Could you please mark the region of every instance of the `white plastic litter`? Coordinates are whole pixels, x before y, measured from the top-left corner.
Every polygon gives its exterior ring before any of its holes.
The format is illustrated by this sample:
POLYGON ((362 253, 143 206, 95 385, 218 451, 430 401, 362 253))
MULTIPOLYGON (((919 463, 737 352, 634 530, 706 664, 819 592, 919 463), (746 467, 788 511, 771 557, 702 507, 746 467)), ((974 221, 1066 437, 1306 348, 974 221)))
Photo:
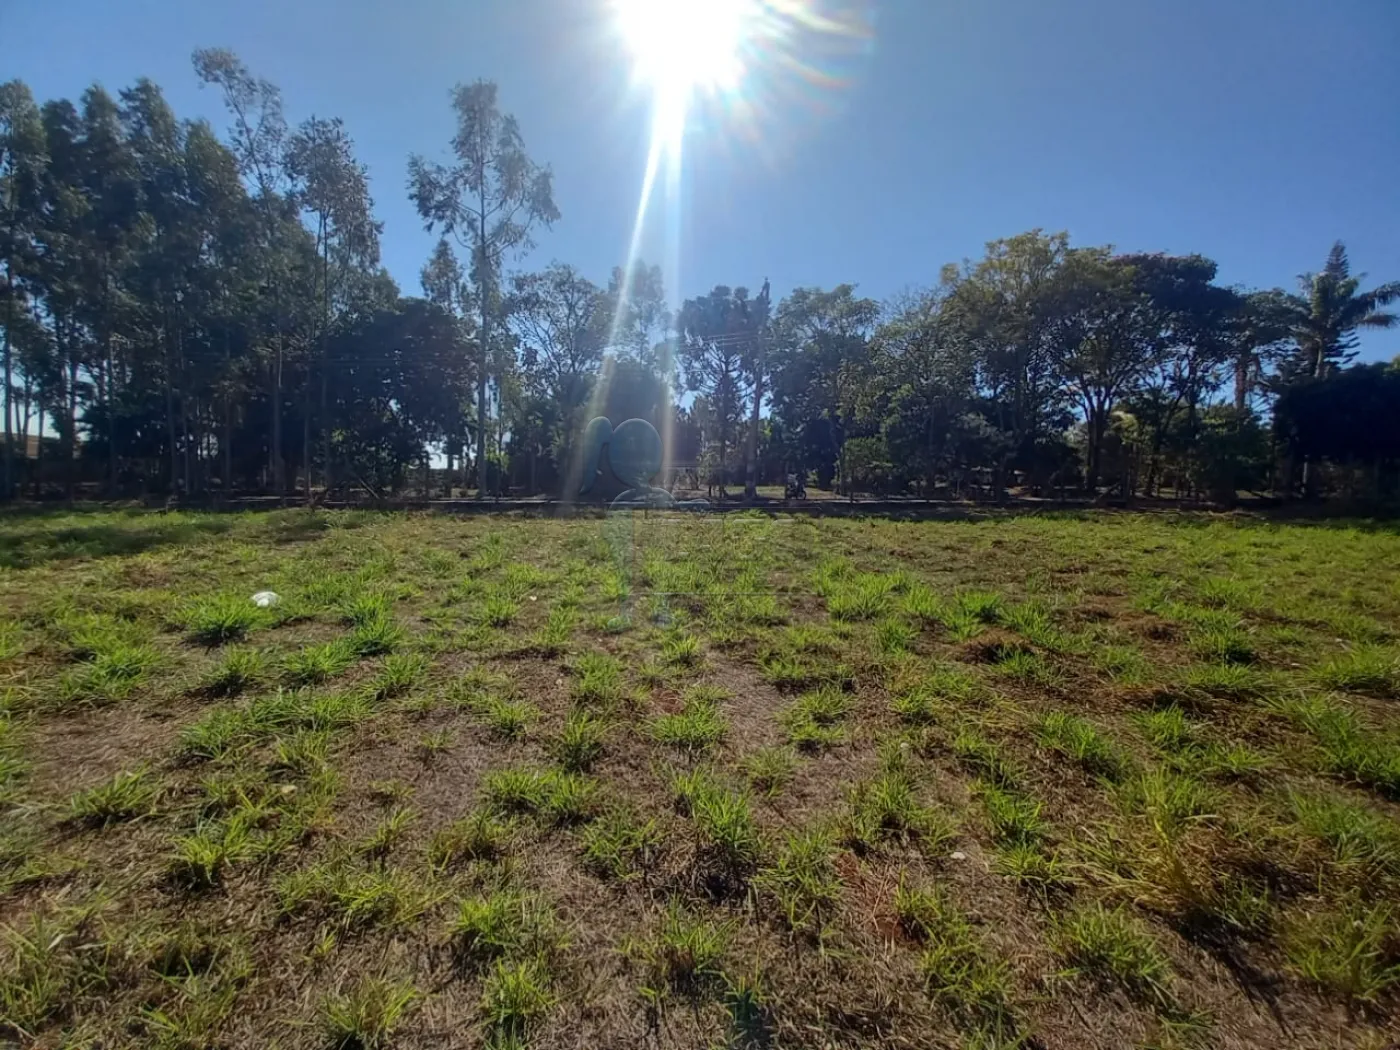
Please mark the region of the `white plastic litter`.
POLYGON ((277 593, 270 591, 261 591, 256 593, 252 596, 252 600, 257 607, 266 608, 277 605, 280 601, 280 597, 277 593))
POLYGON ((967 854, 962 851, 954 851, 951 855, 951 859, 958 861, 967 860, 967 854))

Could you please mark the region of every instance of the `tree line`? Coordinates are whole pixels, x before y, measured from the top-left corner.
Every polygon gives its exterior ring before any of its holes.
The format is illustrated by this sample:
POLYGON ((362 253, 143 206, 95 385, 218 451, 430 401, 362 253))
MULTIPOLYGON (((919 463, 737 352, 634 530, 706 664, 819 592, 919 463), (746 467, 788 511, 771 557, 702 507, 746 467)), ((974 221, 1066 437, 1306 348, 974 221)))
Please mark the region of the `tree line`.
POLYGON ((37 103, 22 81, 0 84, 0 243, 4 418, 2 494, 278 493, 399 492, 414 484, 570 496, 579 439, 590 416, 649 418, 667 438, 670 458, 701 482, 748 491, 799 471, 843 492, 1000 495, 1006 492, 1232 496, 1239 491, 1390 496, 1400 455, 1400 375, 1390 366, 1352 366, 1360 330, 1393 326, 1400 282, 1365 289, 1340 243, 1295 292, 1224 287, 1211 259, 1072 246, 1067 235, 1036 230, 988 244, 984 257, 945 267, 936 286, 883 303, 858 295, 855 285, 798 289, 774 303, 768 287, 720 286, 670 312, 660 269, 638 262, 598 285, 565 262, 524 270, 534 234, 559 220, 549 168, 535 162, 492 82, 457 85, 450 97, 457 130, 440 155, 408 158, 407 193, 438 242, 421 270, 421 295, 405 296, 379 261, 380 226, 353 141, 340 119, 314 117, 290 126, 278 90, 225 49, 195 52, 194 74, 221 99, 229 119, 222 139, 205 120, 179 120, 153 82, 37 103))

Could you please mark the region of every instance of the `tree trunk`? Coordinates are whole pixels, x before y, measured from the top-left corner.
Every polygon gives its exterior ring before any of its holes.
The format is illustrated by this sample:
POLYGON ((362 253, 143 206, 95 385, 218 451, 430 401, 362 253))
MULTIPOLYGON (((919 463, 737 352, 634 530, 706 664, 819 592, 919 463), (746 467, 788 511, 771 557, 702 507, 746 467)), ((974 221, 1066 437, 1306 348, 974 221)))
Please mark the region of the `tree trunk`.
POLYGON ((1096 408, 1090 408, 1088 415, 1088 442, 1085 485, 1087 493, 1091 498, 1096 497, 1101 467, 1102 444, 1106 426, 1105 413, 1096 408))
POLYGON ((1252 355, 1248 353, 1243 353, 1236 359, 1234 381, 1234 406, 1237 411, 1243 411, 1247 404, 1249 389, 1249 379, 1252 362, 1252 355))
POLYGON ((725 491, 727 448, 727 435, 725 430, 721 428, 718 440, 718 481, 719 499, 722 504, 726 495, 725 491))
POLYGON ((303 460, 305 472, 304 481, 304 493, 307 503, 311 503, 312 493, 312 451, 311 428, 311 395, 312 385, 309 367, 305 384, 303 414, 303 460))
POLYGON ((13 286, 9 263, 7 259, 6 292, 6 319, 3 346, 4 439, 5 443, 3 469, 3 489, 0 493, 0 500, 9 500, 14 496, 15 450, 12 405, 13 400, 12 381, 12 353, 11 336, 14 320, 13 286))
POLYGON ((176 432, 174 394, 175 378, 170 343, 169 321, 166 317, 163 335, 164 357, 166 380, 166 411, 167 437, 169 449, 169 491, 173 496, 178 490, 178 460, 176 432))
POLYGON ((33 485, 33 495, 36 500, 41 496, 43 451, 44 405, 40 400, 37 410, 36 443, 36 456, 34 462, 33 485))
POLYGON ((70 502, 75 501, 77 480, 76 469, 77 456, 76 435, 76 413, 77 397, 76 380, 78 369, 78 363, 75 357, 70 357, 69 364, 66 430, 66 459, 65 466, 67 481, 68 498, 70 502))
POLYGON ((760 426, 760 412, 763 393, 764 351, 761 337, 755 350, 756 362, 753 379, 753 399, 748 434, 746 457, 746 473, 745 496, 748 501, 756 500, 758 439, 760 426))
POLYGON ((274 363, 272 372, 271 405, 271 438, 269 454, 271 472, 274 492, 278 495, 285 494, 285 478, 282 454, 282 394, 283 342, 280 330, 277 334, 274 363))
POLYGON ((477 276, 481 318, 481 368, 478 385, 477 499, 483 498, 485 491, 487 445, 487 377, 491 335, 490 324, 493 306, 490 301, 492 289, 489 252, 487 239, 485 190, 483 182, 479 195, 478 261, 477 276))
MULTIPOLYGON (((485 496, 487 446, 487 381, 486 377, 487 355, 485 348, 486 329, 483 327, 483 350, 481 356, 481 373, 478 384, 477 411, 478 435, 476 461, 477 485, 477 499, 485 496)), ((486 324, 486 314, 483 310, 483 326, 486 324)))
MULTIPOLYGON (((322 441, 323 492, 329 492, 333 483, 331 467, 331 437, 328 422, 328 345, 330 312, 328 240, 324 240, 322 256, 323 266, 323 304, 321 331, 321 361, 320 404, 318 420, 322 441)), ((308 470, 308 501, 310 497, 311 482, 308 470)), ((324 227, 324 217, 321 221, 324 227)))
POLYGON ((109 490, 114 496, 118 488, 117 422, 115 404, 115 366, 112 349, 112 341, 110 332, 105 334, 105 394, 109 437, 108 464, 108 476, 109 490))
POLYGON ((231 443, 233 404, 233 397, 231 371, 231 356, 228 329, 225 325, 223 332, 225 357, 224 424, 222 447, 223 459, 223 497, 227 500, 232 490, 232 466, 231 443))
POLYGON ((179 409, 183 446, 181 452, 183 483, 183 494, 187 499, 192 491, 191 462, 192 450, 192 436, 190 422, 190 394, 188 389, 186 365, 183 346, 183 317, 176 327, 177 368, 180 379, 179 400, 179 409))

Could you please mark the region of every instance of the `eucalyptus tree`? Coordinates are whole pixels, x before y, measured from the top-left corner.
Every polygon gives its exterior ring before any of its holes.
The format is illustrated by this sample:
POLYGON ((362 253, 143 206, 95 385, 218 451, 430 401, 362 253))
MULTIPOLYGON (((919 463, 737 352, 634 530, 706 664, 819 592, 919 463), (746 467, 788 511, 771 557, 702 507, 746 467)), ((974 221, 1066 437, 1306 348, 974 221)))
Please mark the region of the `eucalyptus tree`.
MULTIPOLYGON (((284 159, 292 198, 301 210, 310 214, 318 259, 318 299, 320 306, 317 330, 320 403, 317 423, 322 437, 322 467, 328 489, 332 483, 331 444, 327 416, 329 370, 327 348, 340 288, 345 284, 344 275, 355 269, 366 270, 378 265, 381 224, 373 220, 366 168, 354 158, 353 143, 340 120, 311 117, 288 140, 284 159)), ((308 361, 303 418, 306 493, 310 499, 312 480, 310 428, 311 367, 308 361)))
POLYGON ((16 344, 34 329, 33 318, 28 308, 32 297, 31 283, 38 246, 36 240, 40 218, 41 182, 46 161, 46 146, 40 112, 28 87, 20 80, 0 84, 0 222, 0 257, 4 265, 3 342, 3 369, 4 455, 0 487, 0 499, 12 498, 15 490, 16 433, 18 429, 14 393, 16 344))
POLYGON ((529 157, 516 118, 501 111, 496 83, 480 80, 472 84, 457 84, 450 99, 457 127, 450 144, 454 160, 446 166, 413 154, 408 166, 410 196, 429 231, 455 237, 470 253, 470 269, 479 314, 478 431, 477 452, 478 496, 482 496, 487 444, 487 390, 491 356, 503 334, 501 320, 503 301, 501 274, 505 260, 532 247, 531 230, 539 225, 549 226, 560 217, 553 198, 552 173, 529 157))
POLYGON ((283 380, 286 334, 281 300, 289 277, 281 242, 287 214, 286 194, 289 189, 285 161, 287 129, 280 90, 271 82, 254 76, 231 50, 211 47, 193 52, 194 70, 203 83, 219 88, 231 119, 230 142, 244 178, 249 181, 263 221, 262 285, 273 303, 272 358, 269 371, 271 437, 267 459, 275 491, 285 492, 286 480, 283 441, 283 380))

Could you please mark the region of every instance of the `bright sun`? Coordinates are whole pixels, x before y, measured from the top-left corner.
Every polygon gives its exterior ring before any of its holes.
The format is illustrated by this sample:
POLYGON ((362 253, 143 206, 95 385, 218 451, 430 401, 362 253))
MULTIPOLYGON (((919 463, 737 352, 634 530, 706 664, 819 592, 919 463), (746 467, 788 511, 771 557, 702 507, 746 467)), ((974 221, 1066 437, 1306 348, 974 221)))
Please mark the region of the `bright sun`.
POLYGON ((756 20, 761 0, 613 0, 618 26, 633 55, 638 76, 654 91, 657 102, 667 109, 684 108, 694 92, 701 90, 728 90, 737 86, 743 72, 742 51, 756 20))

